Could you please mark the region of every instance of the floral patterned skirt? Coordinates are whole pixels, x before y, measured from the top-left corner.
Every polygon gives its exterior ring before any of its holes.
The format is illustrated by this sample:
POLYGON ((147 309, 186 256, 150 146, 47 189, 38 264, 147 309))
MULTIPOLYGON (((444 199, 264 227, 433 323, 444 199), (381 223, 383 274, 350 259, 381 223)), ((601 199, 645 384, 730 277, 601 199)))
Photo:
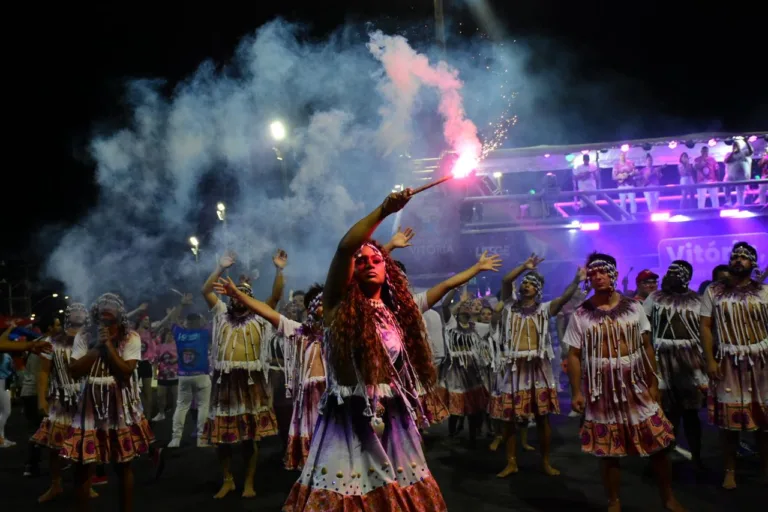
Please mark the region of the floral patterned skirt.
POLYGON ((539 357, 529 358, 518 358, 512 363, 505 364, 502 370, 497 375, 490 402, 489 409, 490 416, 494 419, 503 421, 528 422, 536 416, 561 413, 557 393, 557 386, 553 374, 551 360, 539 357))
POLYGON ((373 429, 369 418, 363 415, 365 404, 362 396, 345 397, 342 404, 334 403, 334 398, 329 398, 327 407, 319 417, 308 457, 300 478, 293 487, 283 508, 283 512, 349 512, 353 511, 378 512, 441 512, 447 509, 437 484, 429 471, 423 453, 417 426, 400 397, 384 398, 378 405, 383 407, 384 431, 379 437, 373 429))
POLYGON ((300 470, 305 464, 308 454, 312 437, 319 414, 319 404, 326 387, 326 381, 324 377, 306 379, 303 388, 303 393, 300 402, 297 398, 294 402, 294 407, 290 427, 287 447, 284 460, 286 470, 300 470))
POLYGON ((674 445, 675 439, 671 422, 667 419, 658 403, 654 401, 646 383, 640 375, 643 362, 642 357, 623 357, 618 360, 603 359, 601 367, 602 383, 599 396, 594 400, 590 399, 589 388, 585 393, 586 403, 585 420, 581 430, 581 441, 582 451, 600 457, 621 457, 631 455, 648 456, 674 445), (635 384, 632 383, 634 374, 635 384))
POLYGON ((724 356, 720 362, 720 370, 723 378, 710 387, 708 399, 708 414, 710 423, 722 429, 730 430, 763 431, 768 431, 768 353, 763 360, 763 354, 757 354, 750 357, 744 356, 737 360, 735 356, 724 356))
POLYGON ((135 389, 114 383, 102 386, 90 384, 85 385, 76 412, 73 416, 70 424, 65 431, 63 423, 55 421, 49 425, 43 424, 35 437, 41 440, 48 436, 54 447, 61 442, 59 454, 63 457, 83 464, 98 463, 125 463, 140 455, 147 453, 154 436, 144 415, 135 389))
POLYGON ((258 440, 278 433, 277 421, 263 375, 260 371, 234 368, 228 371, 215 370, 212 382, 209 413, 204 432, 204 437, 210 444, 232 444, 249 440, 258 440))

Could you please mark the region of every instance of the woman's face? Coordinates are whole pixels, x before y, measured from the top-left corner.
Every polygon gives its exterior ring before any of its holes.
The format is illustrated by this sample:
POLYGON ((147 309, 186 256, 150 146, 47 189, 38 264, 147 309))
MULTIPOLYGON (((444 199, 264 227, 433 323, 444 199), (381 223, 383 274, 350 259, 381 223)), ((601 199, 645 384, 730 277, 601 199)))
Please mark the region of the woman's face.
POLYGON ((386 277, 386 264, 383 256, 378 250, 370 246, 366 245, 357 254, 354 261, 354 276, 360 283, 369 284, 383 285, 386 277))
POLYGON ((485 307, 481 310, 480 315, 480 322, 485 323, 491 323, 493 314, 493 310, 489 307, 485 307))

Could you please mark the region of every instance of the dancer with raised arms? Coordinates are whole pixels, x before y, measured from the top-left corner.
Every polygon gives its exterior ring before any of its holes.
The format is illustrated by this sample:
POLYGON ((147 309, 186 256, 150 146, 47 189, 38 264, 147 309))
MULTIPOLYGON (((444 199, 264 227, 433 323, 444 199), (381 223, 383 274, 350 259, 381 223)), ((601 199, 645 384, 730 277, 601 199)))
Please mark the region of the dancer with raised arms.
MULTIPOLYGON (((214 286, 223 272, 235 263, 235 254, 230 252, 220 258, 217 267, 204 284, 202 293, 213 314, 212 358, 214 367, 210 399, 209 416, 204 435, 207 443, 216 445, 224 480, 221 488, 214 498, 221 499, 236 488, 231 470, 232 446, 241 443, 247 466, 242 498, 255 498, 254 481, 258 457, 258 441, 267 436, 278 435, 277 421, 272 406, 267 377, 270 355, 267 341, 271 335, 271 326, 261 317, 256 315, 241 302, 232 298, 226 306, 215 293, 214 286)), ((277 271, 271 296, 266 302, 273 308, 278 303, 282 290, 282 269, 276 265, 277 271)), ((246 295, 253 297, 252 288, 244 278, 236 287, 246 295)))
POLYGON ((586 269, 579 267, 573 279, 562 295, 549 302, 542 302, 544 279, 535 269, 543 259, 534 254, 504 277, 502 298, 505 302, 499 329, 499 348, 496 365, 499 369, 490 404, 491 417, 504 423, 504 430, 502 437, 506 442, 507 465, 497 476, 504 478, 517 471, 515 426, 535 419, 542 458, 543 471, 550 476, 559 475, 559 471, 551 465, 550 457, 551 428, 548 414, 559 414, 560 408, 557 395, 558 385, 554 377, 552 363, 554 352, 549 326, 551 318, 555 316, 577 291, 579 285, 586 277, 586 269), (519 290, 519 299, 509 301, 510 285, 524 273, 519 290))
POLYGON ((447 509, 436 482, 427 467, 416 420, 421 417, 418 385, 428 390, 435 384, 435 372, 421 314, 409 290, 405 277, 382 246, 371 240, 372 233, 386 217, 402 209, 410 199, 412 190, 407 190, 389 195, 383 203, 353 226, 339 243, 328 273, 323 296, 324 323, 326 327, 324 343, 328 366, 327 386, 307 461, 283 508, 284 511, 309 511, 384 510, 438 512, 447 509))

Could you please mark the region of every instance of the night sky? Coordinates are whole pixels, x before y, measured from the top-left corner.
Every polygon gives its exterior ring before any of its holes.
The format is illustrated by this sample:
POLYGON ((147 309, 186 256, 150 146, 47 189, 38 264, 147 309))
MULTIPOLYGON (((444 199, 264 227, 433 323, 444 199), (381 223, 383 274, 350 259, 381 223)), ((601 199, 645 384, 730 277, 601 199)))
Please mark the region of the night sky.
MULTIPOLYGON (((276 15, 312 23, 313 35, 319 38, 346 21, 372 21, 385 29, 425 20, 425 34, 432 34, 432 1, 368 0, 341 2, 313 2, 309 8, 296 1, 267 2, 155 3, 151 9, 124 3, 92 9, 70 7, 26 14, 16 19, 29 20, 10 51, 15 96, 5 100, 22 108, 18 125, 23 150, 20 167, 6 167, 5 184, 17 192, 10 194, 10 224, 3 239, 1 258, 13 259, 30 247, 31 235, 50 222, 73 223, 97 198, 92 168, 87 162, 86 144, 94 131, 120 127, 126 116, 122 100, 126 78, 163 77, 172 83, 192 73, 204 59, 227 62, 239 40, 276 15)), ((760 41, 759 12, 727 10, 724 4, 691 2, 534 1, 503 0, 490 3, 507 36, 523 42, 535 51, 534 71, 567 63, 567 85, 546 109, 566 111, 581 122, 573 125, 570 140, 524 141, 532 144, 618 140, 625 135, 658 136, 713 130, 733 131, 766 129, 768 114, 766 97, 764 40, 760 41), (629 84, 624 110, 634 113, 631 123, 605 112, 594 122, 593 108, 572 95, 582 87, 618 78, 629 84), (762 84, 762 103, 757 92, 762 84)), ((445 0, 446 16, 453 20, 453 29, 474 35, 477 24, 460 0, 445 0)), ((462 36, 450 35, 449 45, 462 36)))

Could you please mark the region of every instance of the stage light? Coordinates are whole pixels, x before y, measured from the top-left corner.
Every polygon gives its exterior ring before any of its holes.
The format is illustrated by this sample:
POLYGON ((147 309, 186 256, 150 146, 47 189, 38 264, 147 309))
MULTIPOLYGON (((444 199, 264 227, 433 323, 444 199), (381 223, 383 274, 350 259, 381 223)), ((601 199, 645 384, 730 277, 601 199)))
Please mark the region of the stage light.
POLYGON ((654 222, 668 221, 670 219, 670 215, 669 212, 656 212, 651 214, 651 221, 654 222))
POLYGON ((574 229, 572 228, 567 230, 569 231, 567 232, 571 233, 575 233, 579 230, 578 229, 574 229))
POLYGON ((569 154, 565 156, 566 161, 570 163, 571 162, 575 159, 575 155, 571 154, 569 154))
POLYGON ((69 296, 65 296, 64 298, 65 300, 69 300, 69 296))
POLYGON ((581 153, 583 155, 587 155, 589 154, 589 150, 582 150, 581 153))
POLYGON ((722 209, 724 210, 720 210, 720 217, 723 218, 732 218, 737 217, 739 213, 739 209, 722 209))
POLYGON ((630 147, 628 144, 622 144, 620 150, 625 153, 629 151, 630 147))
POLYGON ((748 142, 752 143, 756 142, 757 138, 757 136, 753 135, 748 138, 748 142))
POLYGON ((192 247, 198 247, 199 245, 199 240, 194 236, 193 236, 189 238, 189 242, 192 247))
POLYGON ((498 179, 502 177, 502 173, 500 172, 494 172, 493 175, 494 178, 498 179))
POLYGON ((534 195, 536 194, 536 190, 534 189, 530 189, 529 192, 530 195, 534 195))
POLYGON ((689 221, 692 219, 690 217, 683 215, 676 215, 669 218, 669 222, 684 222, 689 221))
POLYGON ((670 141, 668 145, 669 149, 675 149, 677 147, 678 143, 675 141, 670 141))
POLYGON ((689 149, 693 149, 695 146, 695 142, 690 140, 685 142, 685 146, 689 149))
POLYGON ((716 139, 713 138, 708 141, 708 146, 710 147, 714 147, 717 143, 716 139))
POLYGON ((734 214, 734 218, 752 218, 758 215, 757 213, 747 210, 739 210, 735 216, 734 214))
POLYGON ((58 293, 53 293, 51 296, 51 297, 56 298, 58 297, 58 293))
POLYGON ((552 155, 548 154, 544 154, 545 159, 546 158, 548 158, 552 155))
POLYGON ((600 224, 596 222, 594 223, 584 223, 580 225, 580 229, 583 231, 596 231, 600 229, 600 224))
POLYGON ((58 312, 59 314, 63 314, 64 312, 63 308, 62 310, 61 308, 58 312))
POLYGON ((574 220, 567 226, 574 228, 579 228, 581 225, 580 221, 576 220, 574 220))

